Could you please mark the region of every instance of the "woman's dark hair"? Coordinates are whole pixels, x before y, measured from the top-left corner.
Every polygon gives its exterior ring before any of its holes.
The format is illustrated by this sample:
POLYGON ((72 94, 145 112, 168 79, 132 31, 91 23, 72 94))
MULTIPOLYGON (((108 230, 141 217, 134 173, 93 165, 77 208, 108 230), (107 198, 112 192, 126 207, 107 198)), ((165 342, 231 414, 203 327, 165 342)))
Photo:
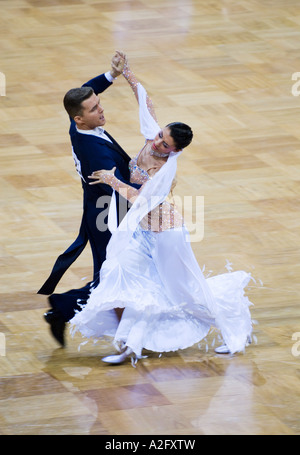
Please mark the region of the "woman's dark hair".
POLYGON ((193 137, 193 133, 191 128, 187 125, 183 123, 179 122, 175 122, 168 124, 166 127, 170 129, 170 134, 174 141, 176 146, 177 150, 180 150, 188 146, 191 142, 193 137))
POLYGON ((63 102, 66 110, 69 115, 73 120, 75 118, 74 117, 78 115, 82 115, 82 107, 81 103, 85 100, 89 98, 94 92, 92 88, 90 87, 82 87, 80 88, 75 88, 71 89, 65 94, 63 102))

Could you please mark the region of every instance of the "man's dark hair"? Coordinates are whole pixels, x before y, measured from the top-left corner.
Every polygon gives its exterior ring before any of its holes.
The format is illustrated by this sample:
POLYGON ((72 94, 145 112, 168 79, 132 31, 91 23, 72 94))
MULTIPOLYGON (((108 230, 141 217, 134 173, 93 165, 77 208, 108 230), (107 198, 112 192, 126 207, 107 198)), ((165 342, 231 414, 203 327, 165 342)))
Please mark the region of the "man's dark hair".
POLYGON ((82 102, 90 97, 94 92, 91 87, 83 87, 79 88, 74 88, 69 90, 65 95, 63 100, 64 106, 67 112, 72 119, 78 115, 82 115, 82 102))

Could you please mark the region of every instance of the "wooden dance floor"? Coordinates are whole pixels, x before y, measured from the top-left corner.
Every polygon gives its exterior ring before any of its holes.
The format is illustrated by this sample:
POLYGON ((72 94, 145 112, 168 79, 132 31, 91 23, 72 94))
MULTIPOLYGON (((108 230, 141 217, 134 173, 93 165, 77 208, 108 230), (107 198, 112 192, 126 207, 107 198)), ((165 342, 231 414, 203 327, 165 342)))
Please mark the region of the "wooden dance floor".
MULTIPOLYGON (((1 272, 0 343, 0 434, 7 435, 247 435, 300 435, 300 387, 300 127, 300 20, 298 0, 245 0, 241 1, 163 0, 2 0, 0 23, 0 123, 1 235, 0 256, 1 272), (215 354, 214 333, 200 344, 179 352, 164 354, 145 352, 148 356, 133 367, 130 361, 115 367, 101 363, 101 357, 113 352, 108 342, 79 346, 82 337, 67 335, 67 346, 62 350, 51 336, 43 315, 48 306, 46 297, 35 294, 51 270, 55 260, 76 238, 82 214, 82 191, 72 158, 68 132, 69 122, 61 102, 66 91, 109 69, 111 56, 117 48, 126 52, 134 70, 151 95, 161 125, 177 120, 191 124, 195 134, 193 143, 179 159, 176 195, 204 203, 204 234, 191 243, 197 259, 207 275, 242 269, 250 272, 255 279, 248 288, 252 316, 255 321, 253 342, 244 353, 232 356, 215 354)), ((125 80, 121 77, 101 97, 107 120, 106 128, 133 157, 143 142, 139 129, 136 101, 125 80)), ((82 286, 92 277, 92 258, 88 247, 59 283, 58 292, 82 286)), ((190 207, 194 218, 198 209, 194 201, 190 207)), ((197 231, 203 220, 196 217, 197 231)))

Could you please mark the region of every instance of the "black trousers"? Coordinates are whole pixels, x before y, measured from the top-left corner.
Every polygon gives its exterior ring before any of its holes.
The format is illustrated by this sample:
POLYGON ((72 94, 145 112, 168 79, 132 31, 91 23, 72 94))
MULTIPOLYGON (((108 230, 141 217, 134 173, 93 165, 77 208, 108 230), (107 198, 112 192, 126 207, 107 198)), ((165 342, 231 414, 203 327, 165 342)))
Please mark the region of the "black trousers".
MULTIPOLYGON (((48 299, 51 307, 58 312, 65 321, 69 321, 75 314, 75 312, 81 310, 81 306, 85 304, 89 296, 90 290, 92 284, 98 284, 99 280, 99 272, 101 265, 105 258, 105 250, 104 248, 102 254, 97 251, 93 243, 91 245, 93 255, 94 269, 94 275, 93 280, 80 289, 73 289, 63 293, 53 293, 58 283, 65 272, 81 253, 89 240, 84 220, 82 220, 80 230, 77 238, 67 250, 57 258, 50 275, 38 292, 38 294, 49 295, 48 299)), ((106 242, 107 244, 110 234, 106 233, 107 237, 106 242)))
POLYGON ((50 296, 49 299, 50 306, 57 312, 58 312, 63 319, 67 322, 75 315, 76 311, 80 311, 82 309, 82 305, 85 305, 90 293, 90 288, 93 282, 91 282, 81 288, 70 290, 64 293, 55 293, 50 296))

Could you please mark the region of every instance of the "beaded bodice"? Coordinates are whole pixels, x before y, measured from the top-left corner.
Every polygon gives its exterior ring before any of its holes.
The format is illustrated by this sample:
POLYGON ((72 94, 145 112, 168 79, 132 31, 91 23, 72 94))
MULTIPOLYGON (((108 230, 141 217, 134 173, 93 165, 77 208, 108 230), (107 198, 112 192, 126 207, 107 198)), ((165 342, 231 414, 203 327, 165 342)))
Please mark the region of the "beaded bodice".
POLYGON ((137 163, 138 157, 140 155, 138 155, 132 159, 129 163, 130 177, 130 182, 133 183, 142 184, 146 183, 149 178, 150 178, 147 171, 139 167, 137 163))
MULTIPOLYGON (((146 230, 150 230, 154 232, 161 232, 170 229, 178 227, 182 227, 183 223, 183 219, 173 203, 167 200, 158 206, 142 219, 140 223, 142 229, 146 230)), ((145 184, 150 178, 150 177, 147 171, 139 167, 137 163, 139 154, 132 159, 129 164, 130 176, 130 183, 145 184)), ((174 186, 172 185, 172 191, 174 186)))

